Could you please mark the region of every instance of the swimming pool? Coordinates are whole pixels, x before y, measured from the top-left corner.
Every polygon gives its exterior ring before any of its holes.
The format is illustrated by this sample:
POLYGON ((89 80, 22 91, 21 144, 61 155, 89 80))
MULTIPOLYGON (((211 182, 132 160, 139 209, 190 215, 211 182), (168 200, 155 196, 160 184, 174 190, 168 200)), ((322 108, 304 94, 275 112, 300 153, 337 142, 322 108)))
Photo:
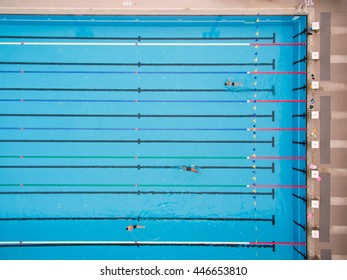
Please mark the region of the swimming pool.
POLYGON ((0 20, 1 76, 0 99, 0 189, 0 259, 304 259, 306 254, 306 49, 306 16, 41 16, 1 15, 0 20), (199 173, 183 171, 181 167, 195 165, 199 173), (142 225, 146 228, 126 231, 128 225, 142 225), (238 86, 224 86, 228 79, 238 86))

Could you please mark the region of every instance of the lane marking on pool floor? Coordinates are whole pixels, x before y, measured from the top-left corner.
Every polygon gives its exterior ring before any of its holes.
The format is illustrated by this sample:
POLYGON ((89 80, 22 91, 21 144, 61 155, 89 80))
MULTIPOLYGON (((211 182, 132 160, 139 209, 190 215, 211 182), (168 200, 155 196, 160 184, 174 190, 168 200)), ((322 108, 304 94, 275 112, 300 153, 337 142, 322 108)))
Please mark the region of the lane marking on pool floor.
POLYGON ((251 88, 240 88, 232 90, 233 89, 223 89, 219 88, 215 89, 197 88, 179 88, 175 89, 171 88, 139 88, 141 87, 135 88, 32 88, 28 87, 24 88, 16 87, 0 87, 0 91, 42 91, 63 92, 61 91, 67 92, 71 91, 72 92, 103 92, 120 93, 118 92, 129 93, 129 92, 138 93, 153 92, 168 93, 172 92, 175 93, 179 92, 184 93, 200 93, 204 92, 209 93, 219 93, 242 92, 242 93, 249 92, 253 93, 256 92, 270 92, 274 95, 275 90, 274 87, 261 89, 251 88))
POLYGON ((167 188, 169 187, 173 188, 177 187, 181 188, 212 188, 210 187, 217 188, 259 188, 280 189, 304 189, 307 187, 304 185, 259 185, 254 183, 252 184, 211 184, 207 185, 199 184, 136 184, 131 184, 127 183, 123 184, 75 184, 68 183, 64 184, 41 184, 43 183, 37 184, 18 183, 16 184, 0 184, 0 187, 21 187, 19 188, 26 187, 114 187, 134 187, 139 188, 146 187, 144 188, 159 187, 167 188))
POLYGON ((249 131, 253 132, 260 131, 306 131, 306 128, 255 128, 257 127, 249 128, 113 128, 102 128, 98 127, 80 128, 58 127, 0 127, 0 130, 15 130, 24 131, 28 130, 35 131, 42 131, 46 130, 59 131, 249 131))
POLYGON ((175 40, 179 41, 183 40, 192 41, 212 41, 235 40, 253 40, 256 38, 259 40, 269 40, 274 41, 275 33, 270 37, 212 37, 214 38, 208 37, 144 37, 139 35, 132 37, 101 37, 93 36, 95 37, 89 36, 78 37, 60 36, 27 36, 25 35, 21 36, 17 35, 1 35, 0 38, 2 39, 6 38, 7 39, 46 39, 61 40, 59 39, 68 40, 111 40, 109 41, 118 40, 145 41, 149 40, 150 41, 156 41, 154 40, 163 41, 171 41, 175 40))
POLYGON ((308 73, 304 71, 90 71, 86 70, 82 71, 66 70, 65 71, 61 70, 0 70, 0 73, 9 74, 70 74, 122 74, 120 75, 129 74, 134 74, 139 75, 146 74, 163 75, 161 74, 172 75, 180 75, 184 74, 193 75, 201 75, 206 74, 210 75, 215 74, 217 75, 221 74, 225 75, 232 74, 240 74, 263 75, 305 75, 308 73))
POLYGON ((86 103, 90 102, 93 103, 240 103, 238 104, 247 103, 307 103, 307 100, 254 100, 256 99, 250 100, 196 100, 198 99, 190 100, 164 100, 166 99, 158 100, 134 99, 127 100, 107 99, 42 99, 20 98, 15 99, 0 99, 0 102, 59 102, 86 103))
POLYGON ((0 222, 12 222, 17 221, 15 222, 26 221, 88 221, 92 220, 105 221, 203 221, 234 222, 247 222, 251 221, 264 222, 270 222, 274 227, 275 223, 275 217, 273 214, 270 218, 260 218, 244 217, 246 218, 238 217, 138 217, 130 217, 124 216, 118 217, 114 216, 110 217, 1 217, 0 222))
POLYGON ((137 119, 146 118, 237 118, 248 117, 252 118, 256 117, 263 118, 269 118, 274 119, 275 112, 273 110, 271 114, 255 114, 257 113, 249 114, 143 114, 139 113, 135 114, 49 114, 51 113, 45 114, 6 114, 0 113, 0 117, 76 117, 105 118, 116 118, 120 117, 129 118, 139 118, 137 119))
POLYGON ((192 241, 2 241, 0 243, 0 247, 37 247, 70 246, 138 246, 136 247, 145 246, 197 246, 228 247, 240 247, 238 246, 247 247, 272 248, 274 251, 274 246, 305 246, 308 244, 305 242, 277 242, 279 241, 267 242, 252 241, 250 242, 240 241, 216 242, 204 241, 200 242, 192 241))
POLYGON ((241 144, 239 143, 246 144, 271 144, 273 148, 275 145, 275 137, 272 137, 271 140, 178 140, 150 139, 152 140, 146 139, 133 139, 129 140, 121 139, 0 139, 0 143, 110 143, 108 144, 115 143, 125 143, 144 144, 163 143, 170 144, 175 143, 186 144, 190 143, 199 144, 241 144))
MULTIPOLYGON (((175 166, 177 165, 172 166, 168 165, 159 166, 155 165, 141 165, 136 165, 0 165, 0 169, 68 169, 126 169, 135 169, 139 170, 144 169, 180 169, 180 166, 175 166)), ((249 166, 196 166, 197 169, 251 169, 251 170, 255 169, 270 170, 274 173, 274 163, 270 166, 259 166, 255 165, 249 166)))
POLYGON ((32 42, 24 41, 20 42, 20 41, 16 42, 12 41, 13 42, 0 42, 0 45, 19 45, 26 46, 24 45, 33 46, 76 46, 136 46, 134 47, 143 46, 212 46, 216 47, 235 46, 249 46, 256 47, 260 46, 264 47, 279 46, 306 46, 306 43, 294 42, 272 43, 212 43, 161 43, 157 42, 153 43, 144 43, 140 42, 132 43, 126 43, 104 42, 32 42))
POLYGON ((141 190, 133 191, 1 191, 0 195, 164 195, 168 194, 187 195, 234 195, 238 196, 242 195, 251 196, 271 196, 273 200, 275 195, 275 191, 273 188, 271 192, 243 192, 209 191, 150 191, 139 191, 141 190))
POLYGON ((0 158, 18 158, 23 159, 42 158, 46 158, 69 159, 77 159, 75 158, 84 159, 143 159, 219 159, 223 160, 236 159, 240 159, 255 160, 253 159, 262 160, 306 160, 306 156, 257 156, 254 154, 250 156, 143 156, 139 155, 129 156, 131 155, 119 156, 115 155, 113 156, 103 156, 97 155, 93 156, 63 155, 35 155, 37 156, 29 155, 0 155, 0 158))
POLYGON ((144 67, 148 66, 152 67, 154 66, 159 67, 164 66, 168 67, 172 66, 176 67, 177 66, 183 67, 198 66, 206 67, 207 66, 271 66, 274 70, 275 60, 273 58, 271 63, 262 62, 242 63, 241 62, 235 63, 176 63, 159 63, 135 62, 130 63, 112 62, 51 62, 45 61, 47 62, 25 61, 0 61, 0 65, 39 65, 60 66, 129 66, 144 67))

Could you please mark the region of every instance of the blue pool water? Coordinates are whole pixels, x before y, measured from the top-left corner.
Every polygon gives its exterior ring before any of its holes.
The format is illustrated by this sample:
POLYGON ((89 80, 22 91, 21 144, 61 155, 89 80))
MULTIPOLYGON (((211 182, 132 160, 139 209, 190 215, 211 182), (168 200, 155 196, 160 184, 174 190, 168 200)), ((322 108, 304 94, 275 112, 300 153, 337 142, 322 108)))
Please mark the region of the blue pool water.
POLYGON ((295 63, 306 56, 306 34, 296 35, 306 28, 306 17, 282 16, 39 16, 1 15, 0 20, 0 162, 0 259, 303 259, 306 253, 306 188, 306 146, 300 143, 306 140, 306 118, 298 115, 306 114, 306 61, 295 63), (180 171, 181 166, 196 165, 200 173, 180 171), (129 232, 124 228, 134 224, 146 227, 129 232), (230 87, 223 85, 229 78, 242 86, 230 87))

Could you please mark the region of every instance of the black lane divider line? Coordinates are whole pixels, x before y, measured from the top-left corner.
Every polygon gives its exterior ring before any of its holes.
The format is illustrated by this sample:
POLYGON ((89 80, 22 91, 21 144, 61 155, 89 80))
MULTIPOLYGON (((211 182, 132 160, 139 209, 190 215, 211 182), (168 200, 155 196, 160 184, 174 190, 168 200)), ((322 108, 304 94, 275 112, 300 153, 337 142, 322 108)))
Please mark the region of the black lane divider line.
POLYGON ((295 167, 292 167, 292 171, 293 170, 303 173, 301 174, 305 174, 308 172, 304 169, 300 169, 295 167))
POLYGON ((301 228, 306 232, 307 229, 306 226, 301 224, 294 220, 293 219, 293 223, 300 227, 301 228))
POLYGON ((304 84, 302 87, 293 88, 292 91, 304 90, 308 87, 304 84))
POLYGON ((242 244, 234 243, 236 244, 226 243, 220 243, 222 244, 214 243, 172 243, 168 242, 164 243, 143 243, 133 242, 115 243, 109 242, 111 243, 95 243, 89 242, 83 243, 79 242, 74 243, 68 242, 70 243, 32 243, 4 244, 0 244, 0 247, 4 248, 25 247, 79 247, 96 246, 111 247, 109 246, 126 247, 134 246, 139 247, 227 247, 232 248, 230 247, 239 248, 271 248, 274 252, 275 244, 266 245, 268 244, 258 244, 254 243, 246 244, 242 244))
POLYGON ((297 34, 293 36, 293 40, 294 39, 299 36, 306 33, 307 32, 307 28, 303 28, 305 29, 299 33, 297 33, 297 34))
POLYGON ((135 92, 139 93, 144 92, 222 92, 226 93, 231 91, 238 92, 272 92, 274 95, 274 88, 268 89, 259 89, 253 88, 243 89, 235 88, 234 90, 228 89, 143 89, 139 88, 135 89, 119 89, 93 88, 95 89, 89 88, 0 88, 0 91, 67 91, 78 92, 76 91, 85 92, 135 92))
POLYGON ((271 218, 255 218, 225 217, 216 218, 208 217, 26 217, 18 218, 20 217, 14 218, 15 217, 7 218, 0 218, 0 222, 23 221, 79 221, 98 220, 103 221, 107 220, 112 221, 116 220, 131 221, 222 221, 226 222, 235 221, 250 221, 267 222, 271 222, 274 226, 274 214, 271 218))
POLYGON ((274 147, 274 136, 271 141, 263 140, 207 140, 143 140, 139 139, 135 140, 67 140, 55 140, 51 139, 39 140, 32 140, 4 139, 0 139, 0 143, 135 143, 139 144, 144 143, 189 143, 200 144, 198 143, 207 144, 233 144, 237 143, 250 144, 272 144, 272 147, 274 147))
POLYGON ((152 66, 272 66, 272 69, 276 69, 274 67, 275 60, 273 59, 271 63, 258 63, 252 62, 254 63, 144 63, 140 62, 134 63, 106 63, 94 62, 96 63, 90 62, 81 63, 75 62, 19 62, 0 62, 0 65, 43 65, 66 66, 135 66, 139 67, 152 66))
POLYGON ((306 197, 300 196, 297 195, 293 193, 292 196, 297 197, 295 198, 299 199, 305 203, 307 203, 307 201, 306 197))
POLYGON ((303 114, 292 114, 292 117, 301 117, 305 119, 307 116, 306 112, 301 113, 303 114))
POLYGON ((296 248, 296 247, 293 246, 293 250, 297 252, 298 254, 302 256, 304 260, 307 260, 307 256, 296 248))
MULTIPOLYGON (((137 170, 144 169, 178 169, 180 166, 155 166, 133 165, 126 166, 120 165, 64 165, 26 165, 28 166, 22 165, 0 165, 0 169, 8 169, 12 168, 21 169, 19 168, 28 169, 60 169, 58 168, 64 169, 68 168, 75 169, 139 169, 137 170)), ((274 170, 274 162, 271 167, 263 166, 255 166, 257 167, 249 166, 196 166, 197 168, 202 169, 263 169, 274 170)))
POLYGON ((274 189, 270 192, 255 192, 257 193, 251 192, 216 192, 204 191, 200 192, 196 191, 139 191, 141 190, 135 191, 22 191, 20 192, 18 191, 0 192, 0 195, 98 195, 102 194, 109 195, 164 195, 168 194, 189 195, 193 194, 196 195, 237 195, 260 196, 271 196, 274 200, 274 189))
POLYGON ((272 114, 250 114, 236 115, 230 114, 222 115, 200 114, 191 115, 183 114, 169 114, 165 115, 161 114, 139 114, 141 113, 135 114, 0 114, 0 117, 83 117, 104 118, 116 118, 120 117, 129 118, 139 118, 137 119, 144 118, 244 118, 248 117, 253 118, 255 117, 260 118, 272 118, 272 121, 274 121, 274 111, 272 111, 272 114))
POLYGON ((293 144, 297 144, 301 145, 306 146, 307 142, 304 140, 302 141, 292 141, 293 144))
POLYGON ((0 38, 17 39, 46 39, 81 40, 134 40, 138 41, 153 40, 163 41, 170 40, 202 40, 200 41, 209 40, 211 41, 236 40, 274 40, 274 37, 221 37, 217 38, 201 37, 143 37, 139 36, 135 37, 94 37, 86 36, 80 37, 58 36, 33 36, 5 35, 1 35, 0 38))

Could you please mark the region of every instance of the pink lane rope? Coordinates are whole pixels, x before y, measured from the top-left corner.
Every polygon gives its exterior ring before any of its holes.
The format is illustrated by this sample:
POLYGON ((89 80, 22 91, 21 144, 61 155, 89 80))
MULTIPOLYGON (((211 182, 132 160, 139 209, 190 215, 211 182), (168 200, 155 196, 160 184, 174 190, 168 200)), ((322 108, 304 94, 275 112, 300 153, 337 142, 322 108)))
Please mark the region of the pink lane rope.
POLYGON ((278 103, 305 103, 308 101, 306 100, 248 100, 249 103, 278 103))
POLYGON ((252 156, 249 158, 253 159, 262 160, 306 160, 306 157, 304 156, 252 156))
POLYGON ((255 184, 251 186, 253 187, 251 188, 276 188, 281 189, 279 188, 286 189, 303 189, 307 187, 304 185, 259 185, 255 184))
POLYGON ((252 128, 253 131, 304 131, 307 129, 305 128, 252 128))
POLYGON ((248 73, 251 74, 269 74, 273 75, 280 74, 307 74, 307 72, 303 71, 280 71, 276 72, 270 71, 252 71, 248 73))

